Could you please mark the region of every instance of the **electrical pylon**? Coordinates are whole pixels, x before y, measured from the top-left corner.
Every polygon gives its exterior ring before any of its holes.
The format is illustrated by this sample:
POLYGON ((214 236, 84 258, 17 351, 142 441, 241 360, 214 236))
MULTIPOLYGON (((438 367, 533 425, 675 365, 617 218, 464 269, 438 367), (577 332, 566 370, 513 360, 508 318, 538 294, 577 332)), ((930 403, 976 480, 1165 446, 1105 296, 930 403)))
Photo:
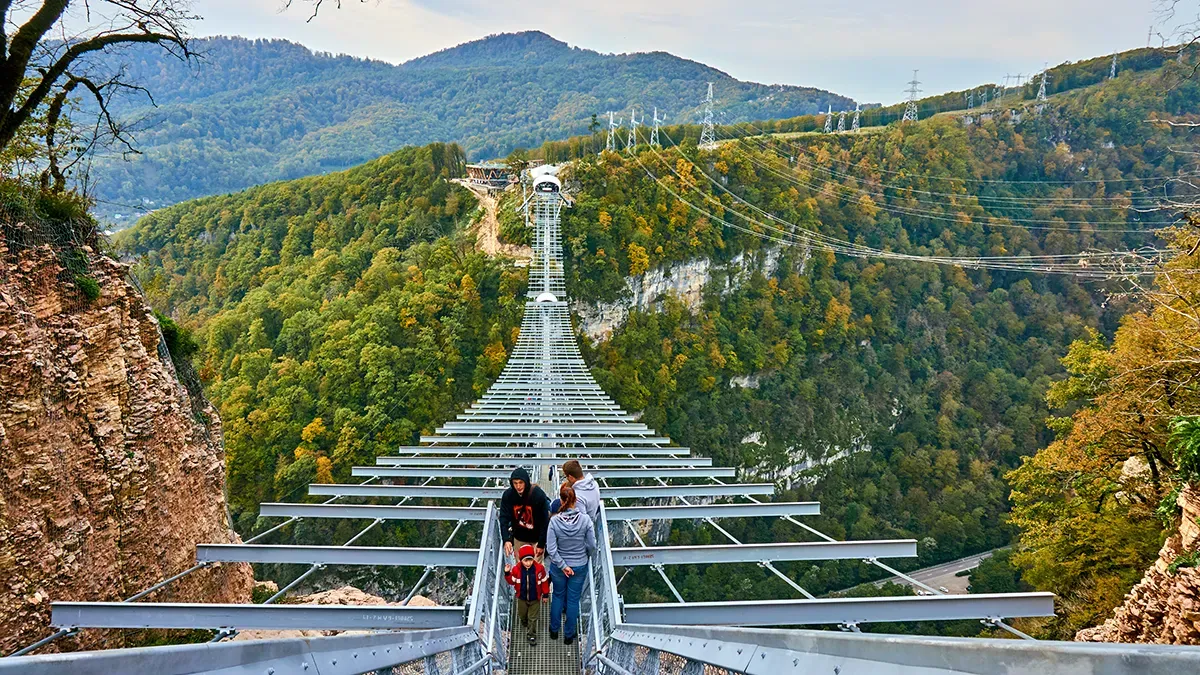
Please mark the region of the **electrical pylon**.
POLYGON ((716 147, 714 126, 713 119, 713 84, 709 81, 707 88, 707 93, 704 103, 704 115, 701 135, 699 144, 702 149, 713 149, 716 147))
POLYGON ((1117 75, 1117 54, 1114 53, 1112 58, 1110 70, 1109 79, 1115 79, 1117 75))
POLYGON ((852 121, 851 132, 858 132, 860 128, 860 117, 861 113, 860 104, 856 103, 856 107, 854 113, 852 121))
POLYGON ((972 110, 974 107, 974 90, 964 94, 965 100, 966 98, 967 110, 972 110))
POLYGON ((832 133, 833 128, 832 124, 833 120, 832 111, 832 107, 830 103, 824 122, 823 133, 827 134, 832 133))
POLYGON ((918 117, 917 95, 921 90, 917 87, 920 83, 917 79, 917 75, 918 71, 914 69, 913 80, 909 82, 910 88, 906 90, 909 95, 902 121, 902 122, 917 121, 918 117))
POLYGON ((1036 99, 1037 103, 1035 110, 1040 115, 1045 108, 1045 105, 1048 100, 1046 92, 1046 88, 1048 77, 1048 68, 1043 70, 1036 99))
POLYGON ((661 120, 659 118, 657 112, 657 107, 654 108, 653 123, 650 139, 650 144, 655 147, 660 147, 659 136, 659 129, 661 120))
POLYGON ((617 131, 619 127, 619 123, 614 120, 613 112, 609 111, 609 129, 605 147, 606 151, 615 152, 617 143, 617 131))
POLYGON ((845 125, 847 112, 843 110, 839 114, 837 126, 837 133, 844 133, 846 130, 845 125))
POLYGON ((636 117, 636 109, 631 109, 631 114, 629 130, 626 141, 625 151, 631 154, 637 144, 637 139, 636 130, 639 123, 636 117))

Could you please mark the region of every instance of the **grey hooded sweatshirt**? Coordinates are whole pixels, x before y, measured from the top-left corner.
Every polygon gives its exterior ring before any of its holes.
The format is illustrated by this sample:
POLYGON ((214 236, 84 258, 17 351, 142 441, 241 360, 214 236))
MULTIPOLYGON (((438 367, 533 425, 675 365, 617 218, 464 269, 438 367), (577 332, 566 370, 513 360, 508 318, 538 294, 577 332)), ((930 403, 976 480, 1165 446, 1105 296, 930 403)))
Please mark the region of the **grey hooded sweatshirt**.
POLYGON ((576 495, 578 508, 585 512, 594 524, 599 521, 600 513, 601 498, 597 482, 591 474, 587 473, 583 478, 575 482, 572 486, 576 495))
POLYGON ((589 517, 576 507, 560 512, 551 518, 547 531, 547 554, 553 564, 559 568, 580 566, 588 563, 596 548, 596 539, 593 525, 589 517))

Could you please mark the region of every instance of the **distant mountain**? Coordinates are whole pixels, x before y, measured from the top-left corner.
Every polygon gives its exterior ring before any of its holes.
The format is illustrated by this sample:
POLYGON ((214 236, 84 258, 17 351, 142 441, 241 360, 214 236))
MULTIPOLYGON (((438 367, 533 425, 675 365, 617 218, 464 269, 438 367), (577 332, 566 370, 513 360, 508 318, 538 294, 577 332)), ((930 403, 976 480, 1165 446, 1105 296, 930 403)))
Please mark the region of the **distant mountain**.
POLYGON ((745 83, 709 66, 661 52, 613 55, 572 47, 539 31, 490 36, 398 65, 313 51, 289 41, 221 37, 198 40, 196 46, 203 58, 188 64, 151 47, 140 47, 101 57, 94 67, 111 72, 123 67, 126 80, 147 87, 158 106, 151 106, 144 97, 128 97, 117 106, 124 118, 137 120, 137 145, 143 154, 127 161, 118 156, 98 158, 91 175, 102 214, 136 215, 127 205, 152 208, 204 195, 235 191, 251 185, 347 168, 407 145, 457 140, 472 157, 501 156, 518 146, 533 146, 550 139, 586 132, 591 116, 613 110, 626 117, 631 106, 650 111, 654 106, 673 123, 695 121, 706 81, 713 82, 722 122, 785 117, 854 106, 850 99, 813 88, 745 83))

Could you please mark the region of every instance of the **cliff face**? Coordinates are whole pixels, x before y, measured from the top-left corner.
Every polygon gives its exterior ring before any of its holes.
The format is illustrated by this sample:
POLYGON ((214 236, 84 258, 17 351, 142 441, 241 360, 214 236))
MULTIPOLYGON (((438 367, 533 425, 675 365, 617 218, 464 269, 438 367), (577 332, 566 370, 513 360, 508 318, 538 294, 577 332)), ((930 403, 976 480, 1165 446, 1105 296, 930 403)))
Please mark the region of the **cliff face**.
POLYGON ((1174 644, 1200 644, 1200 570, 1196 567, 1180 567, 1173 574, 1168 568, 1182 554, 1192 553, 1200 549, 1200 490, 1190 488, 1182 491, 1178 499, 1182 514, 1179 532, 1166 541, 1155 564, 1125 598, 1124 604, 1116 609, 1114 616, 1099 626, 1079 631, 1075 640, 1101 642, 1132 642, 1174 644))
POLYGON ((745 282, 755 270, 767 274, 773 273, 778 264, 782 249, 775 247, 750 255, 739 253, 728 263, 716 266, 709 258, 700 258, 674 265, 655 268, 639 276, 626 278, 627 298, 611 303, 597 303, 575 302, 572 308, 578 317, 580 331, 594 341, 608 340, 614 330, 624 324, 631 310, 650 310, 659 304, 666 295, 674 295, 693 311, 700 305, 704 288, 718 271, 724 274, 724 292, 736 288, 745 282))
MULTIPOLYGON (((196 413, 162 346, 157 322, 119 263, 85 250, 101 294, 89 303, 71 281, 64 282, 59 255, 47 246, 11 252, 0 238, 0 649, 5 653, 47 634, 51 600, 120 600, 194 564, 196 543, 237 541, 226 525, 223 463, 219 421, 214 410, 203 402, 196 413)), ((161 601, 247 602, 254 579, 247 565, 228 565, 193 574, 146 599, 161 601)), ((83 646, 117 646, 120 635, 84 632, 83 646)))

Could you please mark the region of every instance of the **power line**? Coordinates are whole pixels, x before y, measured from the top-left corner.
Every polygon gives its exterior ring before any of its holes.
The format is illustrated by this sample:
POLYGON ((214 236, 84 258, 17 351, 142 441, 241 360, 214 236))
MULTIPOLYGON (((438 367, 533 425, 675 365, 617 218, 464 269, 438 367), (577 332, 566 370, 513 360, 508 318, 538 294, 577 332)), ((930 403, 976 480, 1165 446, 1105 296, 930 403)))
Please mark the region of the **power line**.
MULTIPOLYGON (((800 227, 776 217, 747 202, 723 186, 688 159, 673 142, 678 153, 712 184, 738 201, 763 214, 771 221, 791 227, 786 230, 757 220, 726 205, 711 195, 703 192, 693 183, 682 181, 722 210, 775 234, 768 234, 735 224, 687 200, 659 177, 651 173, 636 154, 635 159, 650 178, 690 208, 735 230, 784 245, 802 245, 821 248, 852 257, 885 259, 933 263, 973 269, 995 269, 999 270, 1064 274, 1088 278, 1110 278, 1123 274, 1146 274, 1158 269, 1149 255, 1159 255, 1156 249, 1148 249, 1142 252, 1119 252, 1032 256, 1001 256, 983 257, 923 256, 885 251, 853 243, 800 227)), ((656 156, 678 177, 678 172, 655 151, 656 156)))

